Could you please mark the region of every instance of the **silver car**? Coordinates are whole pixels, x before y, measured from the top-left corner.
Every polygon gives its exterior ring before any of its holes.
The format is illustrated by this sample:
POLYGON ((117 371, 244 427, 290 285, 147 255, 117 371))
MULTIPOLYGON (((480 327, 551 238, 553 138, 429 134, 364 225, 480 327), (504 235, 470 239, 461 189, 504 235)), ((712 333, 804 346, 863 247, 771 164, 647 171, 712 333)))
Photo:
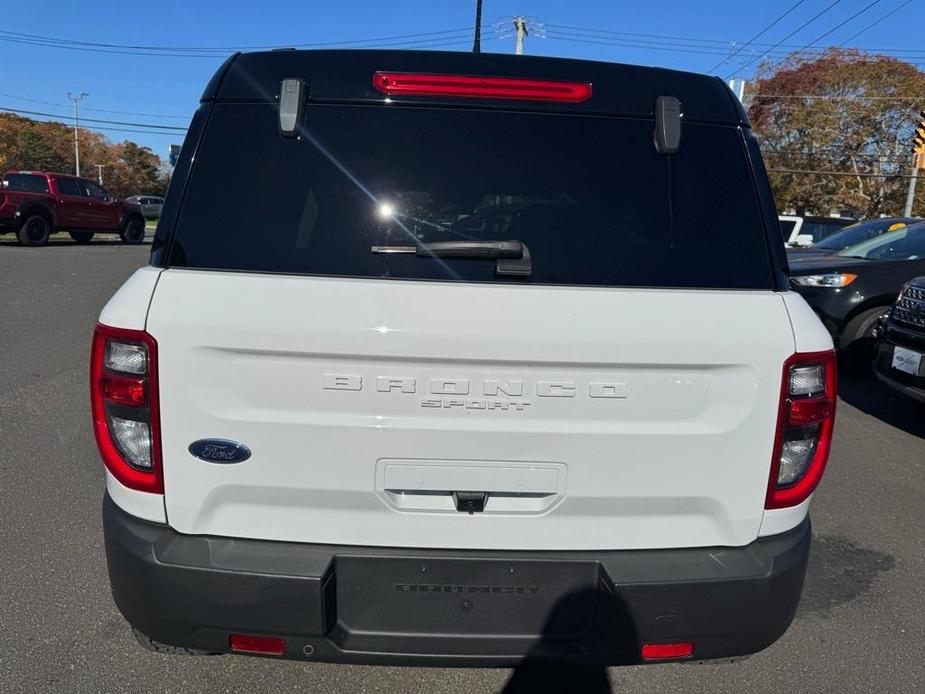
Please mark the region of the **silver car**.
POLYGON ((163 197, 155 196, 151 196, 137 195, 126 198, 127 201, 141 206, 143 216, 147 219, 155 219, 160 217, 164 201, 163 197))

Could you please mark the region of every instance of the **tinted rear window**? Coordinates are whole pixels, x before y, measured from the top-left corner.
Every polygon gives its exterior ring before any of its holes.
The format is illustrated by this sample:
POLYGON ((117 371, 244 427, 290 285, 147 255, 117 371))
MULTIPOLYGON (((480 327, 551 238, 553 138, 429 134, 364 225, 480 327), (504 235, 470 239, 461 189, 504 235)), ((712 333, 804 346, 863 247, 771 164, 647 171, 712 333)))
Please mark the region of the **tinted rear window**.
POLYGON ((0 189, 12 191, 24 192, 49 193, 46 177, 32 174, 6 174, 0 183, 0 189))
POLYGON ((646 120, 485 110, 311 104, 306 111, 306 133, 296 141, 279 136, 276 110, 268 104, 216 104, 193 167, 167 265, 175 266, 265 272, 437 280, 585 285, 772 288, 766 236, 741 133, 732 127, 685 123, 680 153, 669 158, 654 151, 652 122, 646 120), (409 245, 454 240, 520 240, 530 249, 533 273, 528 277, 496 277, 494 261, 372 254, 372 246, 409 245))
POLYGON ((841 230, 845 226, 844 222, 811 221, 806 220, 800 230, 800 235, 807 235, 812 237, 814 243, 829 236, 841 230))
POLYGON ((76 180, 68 178, 57 178, 56 182, 58 191, 61 195, 79 196, 81 193, 80 189, 76 180))

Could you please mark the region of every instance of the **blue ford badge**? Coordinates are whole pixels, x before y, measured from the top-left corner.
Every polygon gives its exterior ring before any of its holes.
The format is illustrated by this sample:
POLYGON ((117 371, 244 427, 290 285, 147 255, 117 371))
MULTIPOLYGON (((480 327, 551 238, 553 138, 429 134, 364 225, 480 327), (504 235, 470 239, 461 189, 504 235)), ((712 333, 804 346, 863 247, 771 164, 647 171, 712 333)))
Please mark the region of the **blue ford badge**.
POLYGON ((194 456, 207 462, 226 464, 238 463, 247 460, 251 455, 251 451, 244 445, 234 441, 222 439, 201 439, 190 444, 188 451, 194 456))

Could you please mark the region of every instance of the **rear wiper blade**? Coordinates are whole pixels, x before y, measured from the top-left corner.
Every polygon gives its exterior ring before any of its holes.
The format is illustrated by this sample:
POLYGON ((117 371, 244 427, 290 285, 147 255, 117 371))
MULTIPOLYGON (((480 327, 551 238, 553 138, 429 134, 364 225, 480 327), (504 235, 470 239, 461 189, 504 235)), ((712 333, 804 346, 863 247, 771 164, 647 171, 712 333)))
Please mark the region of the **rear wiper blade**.
POLYGON ((371 246, 370 252, 381 254, 412 254, 421 257, 437 257, 471 259, 496 259, 496 275, 507 275, 526 276, 531 274, 532 268, 529 250, 521 241, 510 240, 508 241, 447 241, 405 246, 371 246))

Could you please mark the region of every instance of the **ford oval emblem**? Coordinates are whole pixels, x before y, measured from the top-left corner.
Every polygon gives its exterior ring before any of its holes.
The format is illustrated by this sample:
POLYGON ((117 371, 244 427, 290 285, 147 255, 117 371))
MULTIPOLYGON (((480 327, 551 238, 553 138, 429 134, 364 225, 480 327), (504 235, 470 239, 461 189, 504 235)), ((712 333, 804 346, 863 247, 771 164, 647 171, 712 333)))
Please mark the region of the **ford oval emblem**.
POLYGON ((191 443, 188 449, 193 456, 207 462, 225 464, 241 463, 251 457, 251 452, 249 448, 239 442, 223 439, 202 439, 191 443))

